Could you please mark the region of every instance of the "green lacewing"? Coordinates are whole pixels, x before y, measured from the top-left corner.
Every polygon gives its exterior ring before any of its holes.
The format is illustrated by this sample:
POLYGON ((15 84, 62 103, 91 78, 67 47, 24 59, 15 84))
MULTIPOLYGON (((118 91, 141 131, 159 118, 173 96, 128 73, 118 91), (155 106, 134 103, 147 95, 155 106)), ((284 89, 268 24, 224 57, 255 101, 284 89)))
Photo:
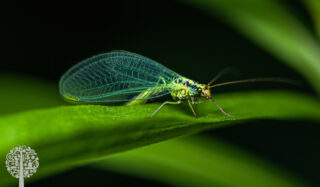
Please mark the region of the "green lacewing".
POLYGON ((178 104, 182 101, 187 101, 195 117, 197 117, 196 112, 191 105, 200 103, 197 99, 200 96, 214 102, 219 109, 226 115, 231 116, 222 109, 212 98, 210 88, 216 87, 224 85, 248 82, 266 81, 292 82, 286 79, 276 78, 259 78, 233 81, 211 85, 226 71, 221 72, 207 84, 200 84, 177 73, 153 60, 135 53, 124 51, 111 51, 111 52, 100 54, 87 59, 70 68, 61 78, 59 84, 60 93, 65 99, 72 102, 87 103, 104 103, 119 102, 142 103, 148 100, 170 94, 175 101, 167 101, 160 105, 156 111, 150 117, 154 116, 165 104, 178 104))

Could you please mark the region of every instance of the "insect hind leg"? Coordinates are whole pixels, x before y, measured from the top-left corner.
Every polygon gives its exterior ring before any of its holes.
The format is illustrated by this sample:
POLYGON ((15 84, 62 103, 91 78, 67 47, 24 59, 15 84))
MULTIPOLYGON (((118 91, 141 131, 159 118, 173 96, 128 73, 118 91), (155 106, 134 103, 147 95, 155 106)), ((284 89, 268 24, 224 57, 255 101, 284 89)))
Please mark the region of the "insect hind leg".
POLYGON ((182 101, 169 102, 171 101, 166 101, 160 105, 152 114, 150 117, 152 117, 157 113, 158 113, 159 110, 166 104, 180 104, 181 102, 182 101))

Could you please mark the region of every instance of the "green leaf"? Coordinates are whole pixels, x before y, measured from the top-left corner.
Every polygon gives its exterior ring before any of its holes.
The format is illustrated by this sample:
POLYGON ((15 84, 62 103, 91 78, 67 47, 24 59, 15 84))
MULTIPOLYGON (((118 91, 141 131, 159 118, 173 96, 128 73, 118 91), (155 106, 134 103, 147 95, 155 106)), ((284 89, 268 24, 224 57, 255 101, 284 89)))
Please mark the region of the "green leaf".
POLYGON ((91 166, 121 173, 152 179, 171 184, 173 186, 252 186, 267 186, 265 187, 276 186, 282 187, 289 186, 307 186, 295 176, 291 174, 287 171, 274 166, 273 164, 258 158, 254 155, 246 153, 236 147, 222 142, 217 139, 191 136, 187 138, 180 138, 173 140, 164 142, 122 153, 95 163, 91 166))
MULTIPOLYGON (((234 147, 220 141, 206 138, 194 137, 186 137, 182 139, 172 140, 133 150, 128 152, 120 153, 102 160, 94 163, 93 167, 97 167, 114 171, 125 173, 131 175, 137 175, 141 177, 153 179, 176 186, 209 186, 222 184, 236 186, 249 186, 255 184, 259 184, 267 186, 300 186, 301 183, 296 176, 289 175, 288 171, 284 171, 263 160, 261 160, 234 147), (226 178, 231 178, 234 180, 226 180, 226 178)), ((29 77, 13 75, 8 74, 0 78, 1 87, 6 88, 0 100, 1 103, 6 103, 7 105, 0 113, 10 113, 27 109, 44 108, 61 104, 61 98, 55 94, 57 91, 55 84, 29 77), (24 96, 17 100, 20 93, 29 93, 24 96), (39 103, 34 103, 30 101, 42 101, 39 103), (9 111, 4 109, 9 107, 9 111), (32 91, 37 89, 37 92, 32 91)), ((14 184, 18 183, 5 172, 7 176, 3 177, 6 182, 1 184, 14 184)), ((38 176, 42 170, 43 165, 41 157, 41 166, 36 175, 32 177, 32 181, 41 178, 38 176)))
POLYGON ((39 79, 27 76, 15 75, 7 73, 0 72, 0 87, 1 85, 0 94, 0 101, 1 105, 0 110, 0 114, 7 114, 26 110, 44 108, 52 107, 65 104, 65 103, 61 98, 58 91, 58 85, 51 82, 39 80, 39 79))
POLYGON ((219 16, 222 19, 241 32, 250 39, 277 57, 303 75, 311 83, 318 93, 320 93, 320 50, 318 42, 310 31, 289 11, 280 3, 274 0, 200 0, 184 0, 185 2, 189 2, 202 8, 211 14, 219 16))
POLYGON ((318 0, 303 0, 304 3, 308 9, 313 19, 318 36, 320 36, 320 1, 318 0))
MULTIPOLYGON (((181 136, 196 133, 208 129, 234 124, 248 120, 268 118, 294 120, 303 119, 320 121, 320 108, 317 100, 305 94, 280 91, 265 91, 263 92, 247 92, 217 95, 215 99, 225 110, 234 115, 233 117, 224 116, 210 101, 197 106, 197 110, 200 117, 199 120, 193 117, 187 106, 166 106, 153 118, 147 118, 160 104, 151 104, 132 106, 100 106, 96 105, 64 106, 48 109, 33 110, 14 114, 0 116, 0 157, 4 158, 11 148, 18 145, 28 145, 37 151, 40 159, 40 171, 32 179, 45 176, 93 161, 111 154, 181 136)), ((7 173, 0 176, 1 185, 12 183, 14 179, 6 172, 4 166, 0 166, 0 173, 7 173)))

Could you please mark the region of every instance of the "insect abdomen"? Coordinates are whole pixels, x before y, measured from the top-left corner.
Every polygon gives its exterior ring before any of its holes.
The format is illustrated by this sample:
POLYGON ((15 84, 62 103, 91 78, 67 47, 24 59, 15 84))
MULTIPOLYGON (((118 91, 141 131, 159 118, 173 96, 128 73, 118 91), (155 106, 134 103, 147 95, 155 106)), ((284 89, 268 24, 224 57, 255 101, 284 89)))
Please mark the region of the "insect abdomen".
POLYGON ((63 97, 68 100, 73 101, 79 101, 80 99, 79 98, 68 94, 64 94, 63 97))

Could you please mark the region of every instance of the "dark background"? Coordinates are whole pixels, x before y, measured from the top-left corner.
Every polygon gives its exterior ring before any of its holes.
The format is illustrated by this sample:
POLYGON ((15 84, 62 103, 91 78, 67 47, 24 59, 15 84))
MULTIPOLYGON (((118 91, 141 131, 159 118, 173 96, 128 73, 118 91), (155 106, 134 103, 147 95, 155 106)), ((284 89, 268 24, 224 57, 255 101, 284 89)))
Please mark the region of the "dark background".
MULTIPOLYGON (((157 61, 182 75, 202 83, 207 83, 216 74, 225 67, 234 67, 241 73, 225 76, 221 81, 244 78, 263 77, 285 77, 302 81, 304 86, 298 88, 290 86, 271 83, 240 85, 217 88, 213 93, 221 93, 233 91, 284 88, 314 93, 310 87, 300 75, 260 48, 227 25, 222 20, 208 15, 197 8, 179 1, 164 0, 160 1, 128 1, 105 1, 101 3, 94 0, 86 3, 76 2, 63 2, 51 1, 33 2, 28 1, 22 2, 11 1, 2 6, 1 35, 1 56, 0 71, 34 76, 46 80, 57 82, 62 74, 75 63, 96 54, 116 49, 128 50, 151 58, 157 61)), ((203 134, 214 136, 241 147, 290 170, 316 185, 320 185, 319 138, 317 133, 320 129, 318 124, 303 122, 291 122, 263 120, 209 131, 203 134)), ((83 167, 27 185, 31 186, 68 186, 72 185, 87 186, 94 184, 119 186, 123 185, 140 186, 166 186, 160 183, 112 173, 95 169, 83 167), (79 183, 75 184, 75 178, 79 183)), ((281 1, 312 30, 312 25, 310 17, 299 1, 289 1, 281 1)))

